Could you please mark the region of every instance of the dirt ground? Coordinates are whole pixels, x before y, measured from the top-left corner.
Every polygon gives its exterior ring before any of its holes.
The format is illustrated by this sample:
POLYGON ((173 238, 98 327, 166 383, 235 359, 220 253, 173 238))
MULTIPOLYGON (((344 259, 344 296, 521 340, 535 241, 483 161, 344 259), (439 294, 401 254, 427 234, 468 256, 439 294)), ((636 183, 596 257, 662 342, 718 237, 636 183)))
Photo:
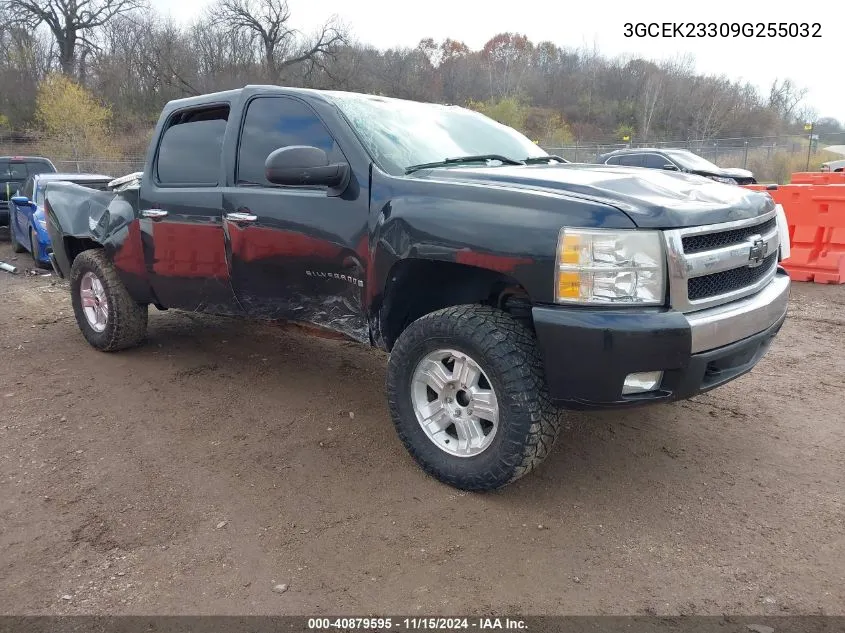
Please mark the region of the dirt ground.
MULTIPOLYGON (((692 401, 620 413, 577 413, 542 470, 495 494, 463 494, 426 477, 406 453, 392 430, 383 395, 385 355, 350 343, 311 337, 289 328, 152 310, 147 345, 114 355, 93 351, 77 331, 66 287, 47 277, 26 275, 28 255, 20 255, 18 276, 0 272, 0 613, 11 614, 559 614, 845 614, 845 387, 845 287, 794 284, 790 317, 769 354, 750 375, 692 401)), ((0 236, 0 262, 13 258, 6 236, 0 236)))

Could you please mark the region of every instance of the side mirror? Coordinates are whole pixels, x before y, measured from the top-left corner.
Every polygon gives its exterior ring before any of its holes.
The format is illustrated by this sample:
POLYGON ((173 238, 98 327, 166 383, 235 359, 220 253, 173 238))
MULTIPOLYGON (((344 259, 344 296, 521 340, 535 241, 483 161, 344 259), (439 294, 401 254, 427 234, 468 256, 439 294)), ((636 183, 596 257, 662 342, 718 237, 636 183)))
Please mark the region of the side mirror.
POLYGON ((276 150, 269 155, 265 162, 265 176, 269 182, 280 185, 295 186, 326 186, 336 191, 348 182, 349 172, 349 166, 345 163, 339 163, 329 164, 328 157, 325 151, 319 148, 310 146, 290 146, 276 150))
POLYGON ((25 196, 17 195, 19 196, 14 196, 10 199, 13 204, 20 206, 33 206, 29 199, 25 196))
POLYGON ((674 171, 678 171, 678 169, 675 165, 671 164, 665 164, 662 168, 663 170, 674 171))

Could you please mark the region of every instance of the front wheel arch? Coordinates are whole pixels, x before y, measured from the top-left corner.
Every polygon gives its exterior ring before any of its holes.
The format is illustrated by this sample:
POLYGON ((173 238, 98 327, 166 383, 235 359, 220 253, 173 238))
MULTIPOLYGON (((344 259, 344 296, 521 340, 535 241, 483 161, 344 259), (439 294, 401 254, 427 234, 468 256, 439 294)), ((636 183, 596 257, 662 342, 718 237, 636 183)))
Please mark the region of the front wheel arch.
POLYGON ((390 269, 384 291, 377 302, 378 310, 377 328, 381 344, 389 352, 404 330, 412 323, 423 316, 451 306, 477 304, 504 309, 509 312, 517 304, 510 299, 517 298, 520 305, 519 314, 513 314, 531 329, 530 310, 523 309, 532 303, 524 287, 514 278, 498 271, 471 265, 447 261, 409 258, 396 262, 390 269))

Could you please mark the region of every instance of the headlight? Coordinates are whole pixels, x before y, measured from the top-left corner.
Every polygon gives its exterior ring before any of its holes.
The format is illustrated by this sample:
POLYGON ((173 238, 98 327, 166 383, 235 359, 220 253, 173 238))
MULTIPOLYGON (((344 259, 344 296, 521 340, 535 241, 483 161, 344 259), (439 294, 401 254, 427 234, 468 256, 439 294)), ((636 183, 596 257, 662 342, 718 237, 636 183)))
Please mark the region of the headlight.
POLYGON ((560 303, 660 305, 664 304, 665 288, 665 269, 661 236, 659 231, 624 230, 596 230, 563 228, 559 234, 555 287, 555 301, 560 303))
POLYGON ((724 183, 728 184, 732 184, 736 185, 737 181, 735 179, 728 177, 723 177, 713 175, 715 176, 706 176, 715 181, 724 183))

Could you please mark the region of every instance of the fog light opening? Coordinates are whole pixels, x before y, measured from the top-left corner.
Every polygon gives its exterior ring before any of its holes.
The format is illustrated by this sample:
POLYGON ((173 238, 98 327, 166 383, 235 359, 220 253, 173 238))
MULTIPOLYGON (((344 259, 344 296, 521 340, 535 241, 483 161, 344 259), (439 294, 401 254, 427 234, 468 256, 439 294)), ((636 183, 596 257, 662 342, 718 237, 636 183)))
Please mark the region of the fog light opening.
POLYGON ((622 394, 627 395, 643 393, 655 390, 658 388, 663 377, 663 371, 653 371, 649 372, 641 372, 629 374, 624 380, 622 394))

